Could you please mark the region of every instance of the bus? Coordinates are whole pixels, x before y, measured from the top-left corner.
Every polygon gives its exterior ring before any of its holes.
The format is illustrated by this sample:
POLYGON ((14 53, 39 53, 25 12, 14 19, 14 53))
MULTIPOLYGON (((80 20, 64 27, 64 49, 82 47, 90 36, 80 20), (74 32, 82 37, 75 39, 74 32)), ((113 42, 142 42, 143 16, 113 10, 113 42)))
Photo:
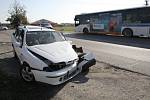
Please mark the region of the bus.
POLYGON ((76 15, 74 19, 75 23, 75 31, 77 32, 90 33, 94 33, 94 32, 98 33, 109 34, 115 35, 132 36, 146 36, 150 37, 150 7, 148 6, 149 7, 144 7, 134 8, 118 10, 108 11, 92 13, 88 13, 77 15, 76 15))

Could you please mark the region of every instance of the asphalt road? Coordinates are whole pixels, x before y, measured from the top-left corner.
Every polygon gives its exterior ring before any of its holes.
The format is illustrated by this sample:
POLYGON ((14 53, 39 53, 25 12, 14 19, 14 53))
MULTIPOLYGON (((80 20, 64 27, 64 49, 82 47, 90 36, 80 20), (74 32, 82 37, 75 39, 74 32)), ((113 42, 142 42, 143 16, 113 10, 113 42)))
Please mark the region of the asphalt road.
POLYGON ((92 51, 95 55, 98 61, 107 63, 112 65, 118 67, 133 71, 148 75, 150 75, 150 39, 148 38, 142 38, 136 37, 130 38, 118 36, 99 35, 83 34, 80 33, 76 34, 67 34, 68 39, 73 41, 73 44, 76 44, 85 48, 85 50, 90 51, 92 51))
MULTIPOLYGON (((24 82, 20 79, 19 70, 20 66, 16 59, 14 57, 10 41, 10 37, 9 34, 13 32, 11 31, 2 31, 4 32, 0 32, 0 70, 4 74, 8 75, 8 79, 6 76, 4 81, 0 79, 0 100, 17 100, 15 99, 23 100, 149 100, 150 96, 150 77, 135 73, 123 70, 117 69, 108 64, 100 62, 99 63, 98 61, 96 65, 91 67, 88 72, 81 73, 69 81, 64 84, 58 86, 54 86, 42 84, 28 84, 24 82)), ((86 40, 85 41, 85 36, 79 34, 79 37, 84 37, 83 39, 73 39, 72 37, 73 42, 83 46, 85 47, 87 51, 93 51, 97 58, 97 60, 101 60, 101 61, 109 59, 115 59, 119 56, 118 55, 109 53, 109 49, 114 50, 117 46, 113 44, 109 44, 102 42, 90 40, 86 40), (108 55, 108 58, 104 56, 108 55), (114 58, 115 56, 114 55, 118 56, 114 58), (99 59, 102 58, 104 59, 99 59)), ((90 38, 94 37, 100 40, 98 36, 92 35, 90 38)), ((75 38, 77 38, 76 34, 73 34, 69 36, 75 36, 75 38)), ((119 50, 123 50, 122 46, 121 45, 120 49, 118 45, 119 50)), ((88 39, 89 37, 90 36, 86 36, 88 39)), ((1 75, 2 73, 0 73, 0 77, 1 75)), ((103 36, 106 37, 108 36, 103 36)))

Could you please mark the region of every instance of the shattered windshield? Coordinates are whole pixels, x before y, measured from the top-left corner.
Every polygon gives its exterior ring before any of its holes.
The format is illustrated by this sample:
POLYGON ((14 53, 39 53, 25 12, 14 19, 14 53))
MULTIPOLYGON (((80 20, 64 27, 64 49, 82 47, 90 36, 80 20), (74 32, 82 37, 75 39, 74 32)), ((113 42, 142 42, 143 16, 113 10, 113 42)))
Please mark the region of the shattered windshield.
POLYGON ((55 42, 64 41, 65 41, 65 39, 63 35, 61 33, 53 31, 29 31, 31 32, 27 32, 26 37, 26 44, 29 46, 37 45, 42 44, 47 44, 55 42))

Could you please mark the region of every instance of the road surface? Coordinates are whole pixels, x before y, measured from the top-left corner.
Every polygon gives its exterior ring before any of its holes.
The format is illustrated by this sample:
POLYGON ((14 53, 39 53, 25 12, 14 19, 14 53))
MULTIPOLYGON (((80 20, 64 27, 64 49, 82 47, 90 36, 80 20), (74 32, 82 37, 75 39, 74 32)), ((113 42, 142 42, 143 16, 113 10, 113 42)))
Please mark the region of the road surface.
POLYGON ((146 38, 140 38, 136 37, 132 38, 120 37, 111 36, 99 35, 78 34, 71 34, 65 36, 70 37, 68 39, 73 41, 73 44, 76 44, 83 47, 88 51, 92 51, 95 55, 97 59, 97 61, 104 62, 112 65, 115 66, 129 70, 141 73, 146 75, 150 75, 150 47, 149 42, 150 44, 150 39, 146 38))
MULTIPOLYGON (((88 72, 81 73, 68 82, 64 84, 57 86, 53 86, 45 84, 28 84, 21 80, 20 77, 19 70, 20 66, 16 59, 14 57, 10 41, 10 37, 9 34, 13 32, 8 30, 9 31, 0 31, 0 100, 55 100, 149 100, 150 96, 150 77, 141 75, 142 74, 133 73, 128 71, 117 69, 105 63, 99 62, 94 66, 91 67, 88 72), (7 75, 7 77, 3 75, 2 77, 2 73, 7 75)), ((83 36, 85 38, 84 39, 72 39, 75 42, 84 46, 88 51, 91 50, 96 55, 97 59, 102 60, 100 59, 103 55, 105 57, 104 51, 109 58, 110 59, 116 59, 112 57, 118 57, 116 53, 111 55, 109 54, 107 49, 115 50, 116 46, 116 45, 104 43, 94 41, 84 40, 86 38, 88 39, 90 38, 94 39, 103 40, 100 38, 107 38, 107 36, 102 37, 104 36, 98 37, 100 36, 91 35, 93 36, 83 36), (103 47, 99 47, 99 45, 101 46, 103 47)), ((113 40, 112 36, 110 39, 103 39, 108 41, 113 40)), ((124 48, 118 46, 119 50, 118 51, 122 50, 124 48)), ((82 35, 79 35, 80 38, 82 37, 82 35)), ((122 39, 117 39, 118 41, 122 39)), ((77 38, 76 34, 75 37, 77 38)))

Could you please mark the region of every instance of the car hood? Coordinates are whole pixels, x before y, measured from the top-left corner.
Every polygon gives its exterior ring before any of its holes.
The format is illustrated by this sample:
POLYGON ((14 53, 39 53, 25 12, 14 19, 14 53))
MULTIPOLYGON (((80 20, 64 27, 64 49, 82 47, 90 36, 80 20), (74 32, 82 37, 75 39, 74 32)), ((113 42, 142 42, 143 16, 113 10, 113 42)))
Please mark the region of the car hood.
POLYGON ((61 62, 65 62, 77 59, 78 58, 77 53, 73 50, 72 46, 69 42, 65 41, 61 42, 56 42, 49 44, 36 45, 34 46, 29 47, 29 48, 31 51, 36 53, 51 61, 55 63, 61 62))

